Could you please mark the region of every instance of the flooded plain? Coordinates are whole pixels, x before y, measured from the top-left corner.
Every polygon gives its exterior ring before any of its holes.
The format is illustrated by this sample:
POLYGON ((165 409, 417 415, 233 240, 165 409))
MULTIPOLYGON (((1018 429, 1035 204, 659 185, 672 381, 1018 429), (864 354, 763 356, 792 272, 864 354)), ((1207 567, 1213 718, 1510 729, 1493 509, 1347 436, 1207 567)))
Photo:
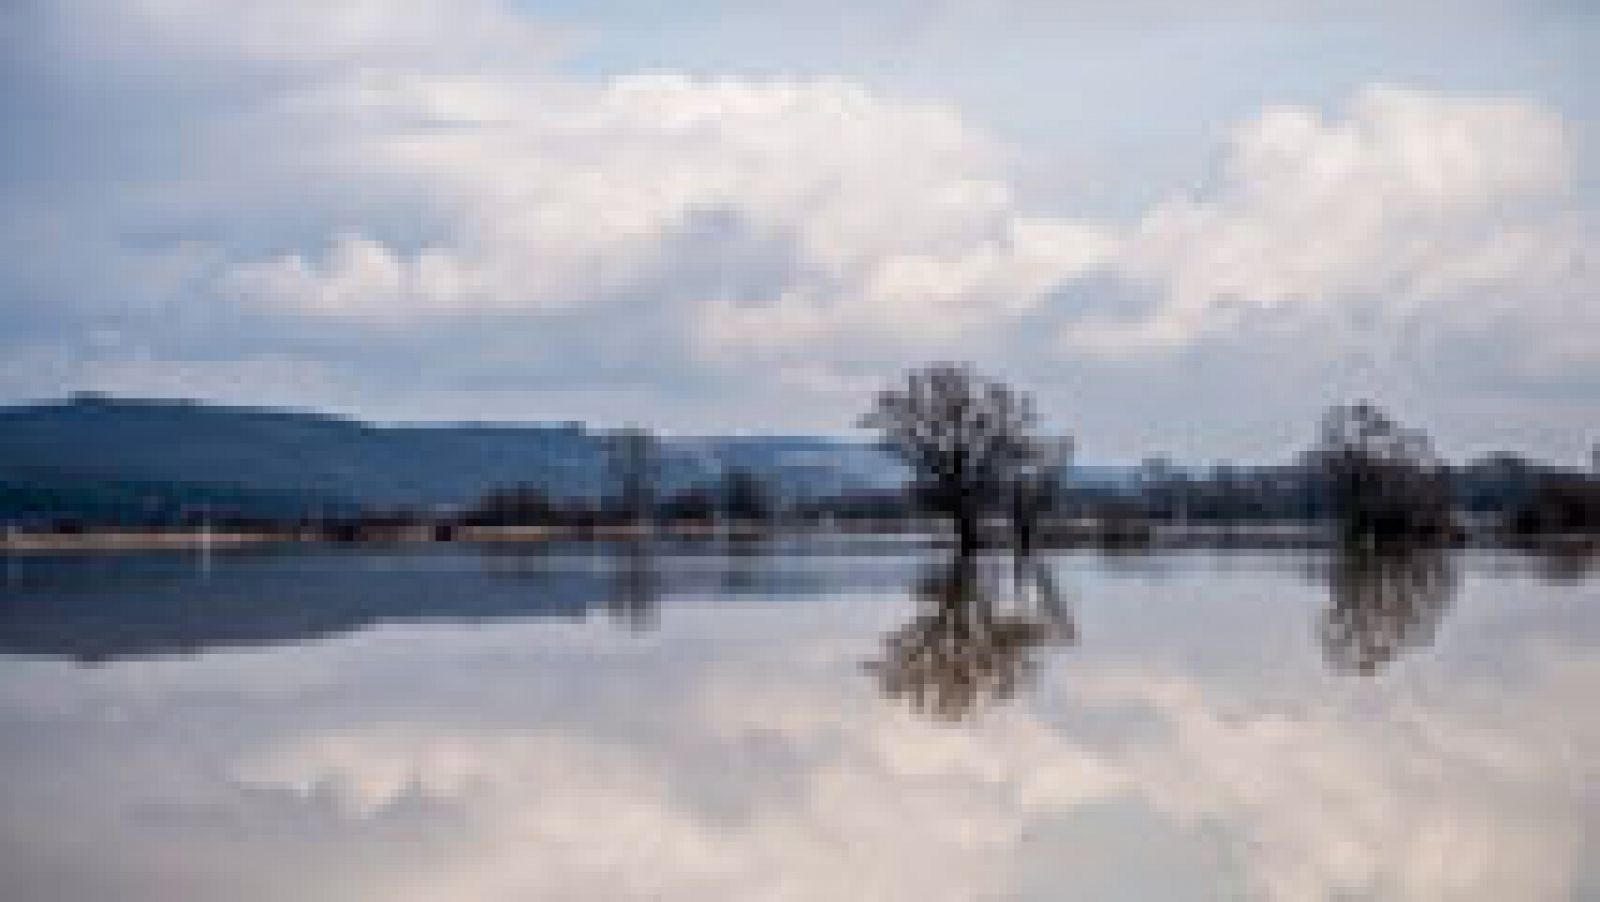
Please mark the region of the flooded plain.
POLYGON ((1600 573, 1589 560, 1476 551, 1357 557, 1316 552, 1061 553, 1018 564, 1002 555, 959 560, 929 549, 475 549, 451 546, 8 558, 0 601, 0 897, 68 902, 167 900, 880 899, 1563 899, 1600 897, 1600 573))

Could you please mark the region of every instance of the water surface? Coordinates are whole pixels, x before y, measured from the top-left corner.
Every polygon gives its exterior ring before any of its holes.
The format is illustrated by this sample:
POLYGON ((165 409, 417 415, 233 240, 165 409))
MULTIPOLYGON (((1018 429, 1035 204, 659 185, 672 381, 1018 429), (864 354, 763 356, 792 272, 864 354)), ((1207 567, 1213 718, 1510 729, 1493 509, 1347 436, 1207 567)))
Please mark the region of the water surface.
POLYGON ((1558 899, 1599 897, 1596 760, 1600 760, 1600 593, 1585 561, 1486 553, 1356 558, 1299 553, 1063 554, 1017 568, 1007 560, 951 561, 929 552, 487 550, 448 547, 426 550, 338 549, 9 559, 0 607, 0 898, 20 900, 857 899, 1558 899))

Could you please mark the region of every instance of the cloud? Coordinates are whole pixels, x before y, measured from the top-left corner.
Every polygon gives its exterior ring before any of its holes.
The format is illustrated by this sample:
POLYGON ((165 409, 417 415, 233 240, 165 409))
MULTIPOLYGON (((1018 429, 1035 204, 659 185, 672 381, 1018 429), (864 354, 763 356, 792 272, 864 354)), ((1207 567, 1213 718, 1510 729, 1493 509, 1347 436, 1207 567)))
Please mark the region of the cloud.
POLYGON ((442 240, 407 249, 359 232, 340 234, 314 253, 296 252, 241 263, 225 276, 222 290, 251 303, 333 318, 393 320, 581 309, 598 313, 642 298, 676 312, 686 344, 710 359, 811 355, 818 346, 947 346, 1037 306, 1047 290, 1096 262, 1105 241, 1091 225, 1021 215, 996 164, 992 144, 948 108, 878 96, 846 81, 752 82, 655 73, 624 77, 595 88, 454 83, 421 76, 365 80, 317 98, 321 118, 371 124, 326 152, 360 162, 357 177, 413 184, 426 196, 442 240))
MULTIPOLYGON (((1042 168, 955 105, 838 77, 693 75, 668 69, 581 78, 561 55, 574 38, 496 0, 287 2, 243 10, 199 0, 27 3, 0 36, 6 55, 0 113, 27 126, 0 173, 1 305, 12 356, 80 362, 84 375, 143 359, 190 367, 228 357, 328 374, 325 383, 423 392, 411 360, 424 355, 463 386, 530 392, 592 372, 600 385, 683 386, 684 406, 728 408, 714 385, 791 397, 810 425, 847 421, 829 409, 907 363, 943 356, 997 363, 1024 380, 1114 378, 1131 360, 1158 375, 1197 357, 1224 361, 1264 352, 1335 366, 1359 357, 1403 383, 1417 366, 1452 376, 1470 356, 1474 378, 1520 393, 1592 383, 1596 230, 1572 187, 1583 179, 1571 122, 1536 99, 1369 86, 1335 109, 1274 104, 1236 127, 1207 186, 1168 193, 1128 219, 1078 215, 1051 196, 1024 192, 1020 171, 1042 168), (88 340, 115 332, 115 348, 88 340)), ((7 395, 36 391, 37 378, 6 384, 7 395)), ((85 381, 62 368, 62 391, 85 381)))
POLYGON ((1594 318, 1586 287, 1597 245, 1592 229, 1569 205, 1572 155, 1566 124, 1551 111, 1524 99, 1445 96, 1391 87, 1373 87, 1358 93, 1341 119, 1299 105, 1274 107, 1236 129, 1213 190, 1163 202, 1140 220, 1114 266, 1123 278, 1160 298, 1151 312, 1136 319, 1083 324, 1067 334, 1075 344, 1118 350, 1185 347, 1260 319, 1320 331, 1323 346, 1381 343, 1410 323, 1444 331, 1514 326, 1524 352, 1541 355, 1561 348, 1572 317, 1594 318))
POLYGON ((1132 227, 1028 211, 1013 194, 997 146, 950 108, 883 97, 851 83, 697 79, 666 72, 622 77, 598 86, 366 71, 290 104, 312 120, 361 124, 323 146, 324 161, 353 180, 408 187, 435 240, 389 241, 355 229, 332 235, 312 249, 240 262, 217 283, 222 296, 319 317, 393 322, 494 312, 593 311, 646 302, 673 311, 680 347, 703 362, 814 361, 819 350, 840 359, 909 359, 995 341, 1042 311, 1061 322, 1069 347, 1105 353, 1183 349, 1256 319, 1321 330, 1331 347, 1369 345, 1415 321, 1445 329, 1496 329, 1514 320, 1537 355, 1582 356, 1562 326, 1588 309, 1581 286, 1595 243, 1584 220, 1564 205, 1573 176, 1570 142, 1561 117, 1529 100, 1445 96, 1391 87, 1371 87, 1354 98, 1342 119, 1297 105, 1270 108, 1235 131, 1213 190, 1160 202, 1132 227), (1097 318, 1051 302, 1090 278, 1158 299, 1151 310, 1097 318))

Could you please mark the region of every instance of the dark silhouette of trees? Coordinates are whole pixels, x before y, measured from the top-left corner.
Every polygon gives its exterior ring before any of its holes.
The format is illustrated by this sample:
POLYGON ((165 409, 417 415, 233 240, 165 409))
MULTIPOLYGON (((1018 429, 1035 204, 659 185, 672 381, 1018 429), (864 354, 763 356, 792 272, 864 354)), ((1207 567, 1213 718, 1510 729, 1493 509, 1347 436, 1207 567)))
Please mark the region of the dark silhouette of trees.
POLYGON ((497 488, 488 492, 460 516, 461 522, 468 525, 495 526, 511 526, 544 525, 558 519, 558 508, 541 488, 525 484, 497 488))
POLYGON ((1147 457, 1136 470, 1135 478, 1147 517, 1159 520, 1175 520, 1186 514, 1184 503, 1188 481, 1187 477, 1168 457, 1147 457))
POLYGON ((1520 537, 1539 535, 1579 535, 1600 533, 1600 479, 1580 473, 1550 472, 1539 474, 1532 482, 1531 492, 1508 514, 1508 524, 1512 533, 1520 537))
POLYGON ((1510 453, 1497 453, 1473 461, 1456 469, 1453 474, 1455 501, 1464 512, 1482 517, 1496 517, 1503 521, 1513 512, 1525 505, 1532 497, 1535 485, 1543 469, 1539 464, 1510 453))
POLYGON ((611 501, 616 513, 632 526, 642 526, 654 516, 662 470, 662 456, 659 442, 649 431, 635 427, 627 427, 609 434, 606 439, 607 462, 611 481, 611 501))
POLYGON ((1008 514, 1012 529, 1013 546, 1018 556, 1025 557, 1032 553, 1036 545, 1039 530, 1045 515, 1061 507, 1064 491, 1062 470, 1070 461, 1074 446, 1070 436, 1051 442, 1033 441, 1032 453, 1019 465, 1010 485, 1008 514))
POLYGON ((759 475, 748 469, 737 467, 730 467, 723 473, 718 491, 723 516, 732 521, 754 524, 760 524, 774 515, 777 507, 773 491, 759 475))
POLYGON ((1307 464, 1320 473, 1329 508, 1339 525, 1341 541, 1352 544, 1439 541, 1455 532, 1449 475, 1424 432, 1401 427, 1370 402, 1331 408, 1323 419, 1319 441, 1307 457, 1307 464))
POLYGON ((686 488, 668 497, 660 504, 660 515, 667 524, 675 526, 691 525, 702 528, 709 528, 716 520, 719 504, 719 498, 710 488, 700 485, 686 488))
POLYGON ((921 507, 952 519, 961 551, 968 552, 979 546, 981 518, 1003 500, 1022 466, 1036 454, 1033 433, 1037 418, 1031 397, 1004 384, 981 377, 968 364, 936 363, 908 372, 901 384, 880 392, 873 407, 860 421, 862 426, 879 430, 884 448, 909 466, 913 474, 912 493, 921 507))
POLYGON ((884 638, 883 657, 864 666, 878 678, 882 691, 889 697, 908 700, 916 710, 940 720, 959 721, 971 716, 983 703, 1010 699, 1024 685, 1036 666, 1040 648, 1076 644, 1078 630, 1070 612, 1061 601, 1048 571, 1042 565, 1020 566, 1010 604, 1002 604, 1000 581, 983 572, 975 555, 958 554, 933 566, 919 578, 915 591, 919 611, 913 619, 884 638))

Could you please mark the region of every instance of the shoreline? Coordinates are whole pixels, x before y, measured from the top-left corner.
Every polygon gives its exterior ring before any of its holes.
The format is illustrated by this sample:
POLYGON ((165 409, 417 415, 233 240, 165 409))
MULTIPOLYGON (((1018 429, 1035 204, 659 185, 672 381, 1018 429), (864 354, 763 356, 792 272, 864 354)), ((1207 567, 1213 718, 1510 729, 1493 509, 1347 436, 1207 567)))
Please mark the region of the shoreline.
MULTIPOLYGON (((949 543, 951 538, 936 532, 871 523, 852 529, 764 528, 741 523, 724 527, 689 526, 651 529, 620 527, 581 529, 541 526, 485 526, 451 527, 444 536, 432 525, 401 528, 352 538, 337 538, 309 531, 98 530, 70 533, 10 531, 0 534, 0 554, 111 553, 130 551, 199 551, 280 545, 371 546, 571 542, 601 544, 621 542, 685 541, 754 544, 767 541, 879 539, 914 539, 936 546, 949 543)), ((1240 526, 1149 524, 1148 532, 1140 535, 1111 533, 1081 524, 1066 525, 1046 532, 1037 544, 1038 551, 1098 548, 1117 551, 1205 549, 1312 549, 1333 547, 1328 530, 1317 524, 1259 524, 1240 526)), ((1521 537, 1482 535, 1438 546, 1522 550, 1600 552, 1600 536, 1574 534, 1521 537)), ((993 543, 984 550, 1008 550, 1008 543, 993 543)))

